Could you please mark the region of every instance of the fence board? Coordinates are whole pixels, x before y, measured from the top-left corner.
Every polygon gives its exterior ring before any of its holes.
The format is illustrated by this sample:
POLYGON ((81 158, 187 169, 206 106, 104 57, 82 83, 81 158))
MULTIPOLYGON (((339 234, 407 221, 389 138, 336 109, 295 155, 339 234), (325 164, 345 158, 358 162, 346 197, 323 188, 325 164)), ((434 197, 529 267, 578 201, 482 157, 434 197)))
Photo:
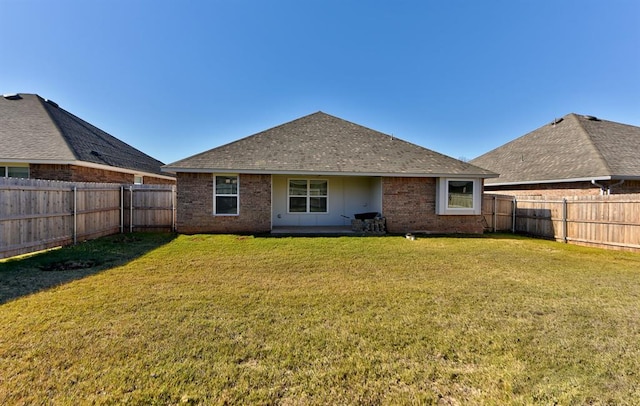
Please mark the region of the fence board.
MULTIPOLYGON (((515 218, 511 214, 511 219, 515 226, 513 231, 518 233, 583 245, 614 249, 640 250, 640 194, 629 194, 627 195, 590 196, 579 196, 567 197, 560 200, 543 196, 523 197, 511 197, 515 203, 515 218)), ((486 194, 483 200, 483 213, 486 219, 490 214, 489 203, 494 195, 486 194)), ((505 195, 500 197, 506 199, 505 195)))
POLYGON ((482 212, 487 230, 496 232, 497 231, 511 231, 513 227, 513 196, 489 194, 483 195, 482 212))
POLYGON ((79 183, 26 179, 0 178, 0 258, 12 256, 95 238, 124 231, 168 230, 173 232, 175 221, 175 187, 168 185, 146 185, 124 186, 117 184, 79 183), (125 214, 130 214, 135 221, 135 227, 127 228, 124 223, 125 214), (132 198, 133 204, 124 208, 125 194, 132 198))

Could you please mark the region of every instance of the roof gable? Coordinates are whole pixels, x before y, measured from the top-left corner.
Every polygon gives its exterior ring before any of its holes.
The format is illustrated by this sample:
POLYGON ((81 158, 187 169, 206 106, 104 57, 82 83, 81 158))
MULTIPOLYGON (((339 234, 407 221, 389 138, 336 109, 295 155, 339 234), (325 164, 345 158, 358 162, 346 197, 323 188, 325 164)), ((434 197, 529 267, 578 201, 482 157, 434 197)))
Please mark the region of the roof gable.
POLYGON ((78 161, 109 166, 143 172, 161 174, 160 167, 164 164, 63 109, 56 104, 33 94, 20 94, 15 96, 0 98, 0 142, 8 148, 3 148, 0 159, 10 160, 15 159, 35 161, 78 161))
POLYGON ((589 135, 595 147, 599 152, 609 169, 609 174, 615 177, 640 177, 640 127, 603 120, 592 120, 582 119, 582 126, 589 135))
POLYGON ((629 177, 640 177, 640 128, 571 113, 510 142, 470 161, 471 163, 501 174, 498 178, 490 179, 486 184, 514 184, 583 179, 629 177))
POLYGON ((7 160, 76 160, 75 155, 64 140, 60 131, 45 109, 45 101, 36 95, 15 95, 11 97, 0 97, 0 144, 3 148, 0 152, 0 161, 7 160))
POLYGON ((184 159, 165 166, 169 170, 188 172, 215 172, 220 171, 276 173, 371 174, 385 174, 435 176, 443 175, 476 176, 485 177, 495 175, 488 171, 385 134, 321 112, 317 112, 239 140, 184 159))

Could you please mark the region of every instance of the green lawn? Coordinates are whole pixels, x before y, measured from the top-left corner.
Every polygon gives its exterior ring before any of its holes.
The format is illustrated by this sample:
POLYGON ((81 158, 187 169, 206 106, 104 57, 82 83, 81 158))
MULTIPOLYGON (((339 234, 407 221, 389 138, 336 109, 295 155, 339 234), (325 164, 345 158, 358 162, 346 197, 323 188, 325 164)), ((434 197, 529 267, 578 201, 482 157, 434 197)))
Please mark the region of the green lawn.
POLYGON ((131 237, 115 236, 25 259, 0 263, 0 353, 0 404, 434 404, 640 404, 640 254, 600 250, 505 235, 476 238, 419 238, 414 242, 401 237, 273 238, 198 235, 177 237, 151 234, 131 237))

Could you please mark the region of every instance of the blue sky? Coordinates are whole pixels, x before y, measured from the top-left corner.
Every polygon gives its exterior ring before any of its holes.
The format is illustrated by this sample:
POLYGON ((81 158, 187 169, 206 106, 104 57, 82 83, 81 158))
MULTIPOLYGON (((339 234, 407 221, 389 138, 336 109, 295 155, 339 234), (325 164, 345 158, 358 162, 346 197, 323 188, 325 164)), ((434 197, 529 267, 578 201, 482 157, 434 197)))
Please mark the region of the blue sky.
POLYGON ((471 159, 571 112, 640 126, 640 0, 473 0, 414 1, 286 0, 174 0, 0 0, 0 93, 36 93, 165 163, 172 162, 320 110, 457 158, 471 159))

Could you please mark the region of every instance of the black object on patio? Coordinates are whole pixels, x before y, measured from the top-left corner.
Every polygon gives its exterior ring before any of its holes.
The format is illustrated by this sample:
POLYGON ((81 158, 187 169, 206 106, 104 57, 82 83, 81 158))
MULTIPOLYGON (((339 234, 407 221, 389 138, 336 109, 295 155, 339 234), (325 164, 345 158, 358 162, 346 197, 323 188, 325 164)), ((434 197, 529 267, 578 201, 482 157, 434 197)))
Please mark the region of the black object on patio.
POLYGON ((364 220, 373 219, 377 217, 378 217, 379 213, 377 212, 366 212, 364 213, 360 213, 354 214, 355 219, 360 220, 364 220))

